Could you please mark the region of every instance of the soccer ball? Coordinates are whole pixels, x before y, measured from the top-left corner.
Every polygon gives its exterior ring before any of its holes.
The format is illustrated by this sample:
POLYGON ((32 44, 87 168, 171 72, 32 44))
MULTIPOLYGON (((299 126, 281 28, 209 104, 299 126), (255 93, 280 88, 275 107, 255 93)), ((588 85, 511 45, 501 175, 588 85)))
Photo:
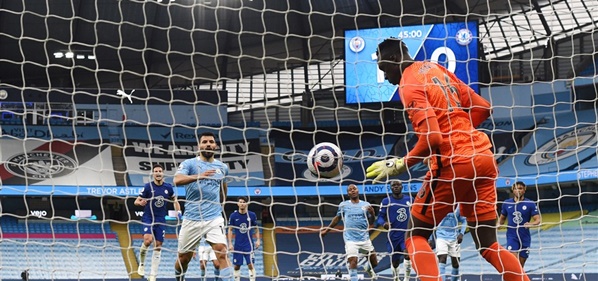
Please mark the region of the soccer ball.
POLYGON ((332 178, 337 176, 340 174, 343 164, 342 158, 343 156, 340 148, 336 145, 332 143, 326 142, 322 142, 313 147, 308 154, 307 159, 308 168, 313 175, 318 177, 327 178, 332 178))

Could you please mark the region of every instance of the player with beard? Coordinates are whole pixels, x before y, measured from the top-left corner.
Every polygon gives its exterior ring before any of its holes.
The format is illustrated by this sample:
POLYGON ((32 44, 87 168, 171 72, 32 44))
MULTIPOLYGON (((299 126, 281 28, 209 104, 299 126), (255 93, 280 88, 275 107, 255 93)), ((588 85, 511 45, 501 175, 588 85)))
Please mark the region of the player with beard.
POLYGON ((227 187, 225 179, 229 172, 228 166, 222 162, 214 158, 215 152, 219 148, 213 133, 204 131, 199 138, 199 155, 180 164, 174 178, 175 186, 185 186, 186 195, 185 208, 185 215, 179 235, 178 246, 178 258, 175 264, 175 275, 177 281, 183 281, 185 273, 196 249, 202 238, 206 239, 216 254, 220 267, 220 278, 224 281, 233 281, 233 269, 227 254, 227 239, 225 233, 225 221, 222 215, 222 203, 226 199, 227 187))
POLYGON ((321 231, 321 236, 323 237, 342 220, 344 224, 343 236, 345 244, 345 249, 349 271, 350 281, 358 281, 357 269, 358 265, 358 259, 360 254, 367 254, 370 263, 363 268, 370 276, 373 280, 378 278, 374 270, 378 263, 375 250, 369 236, 370 224, 373 223, 375 216, 374 210, 368 201, 359 200, 359 191, 356 185, 350 184, 347 189, 347 194, 350 199, 343 202, 339 205, 337 213, 331 222, 329 226, 321 231))
POLYGON ((152 170, 153 181, 145 184, 144 188, 134 202, 135 206, 144 206, 144 212, 142 218, 142 222, 144 226, 144 240, 140 250, 138 274, 144 277, 145 273, 145 267, 144 265, 147 252, 154 239, 156 240, 154 246, 152 257, 150 276, 148 280, 152 281, 156 280, 157 273, 161 256, 161 247, 163 243, 165 235, 165 229, 167 210, 167 200, 172 200, 175 209, 180 215, 180 206, 178 202, 172 185, 164 182, 164 178, 163 167, 157 163, 152 170))
POLYGON ((389 230, 388 234, 387 249, 391 256, 392 266, 393 280, 400 280, 399 273, 399 266, 404 260, 405 276, 404 280, 408 280, 411 272, 411 263, 405 247, 405 233, 407 229, 410 216, 410 208, 412 201, 411 197, 402 194, 403 187, 401 181, 395 180, 391 182, 391 189, 392 193, 390 197, 384 198, 381 202, 381 206, 376 225, 382 225, 384 229, 389 230))

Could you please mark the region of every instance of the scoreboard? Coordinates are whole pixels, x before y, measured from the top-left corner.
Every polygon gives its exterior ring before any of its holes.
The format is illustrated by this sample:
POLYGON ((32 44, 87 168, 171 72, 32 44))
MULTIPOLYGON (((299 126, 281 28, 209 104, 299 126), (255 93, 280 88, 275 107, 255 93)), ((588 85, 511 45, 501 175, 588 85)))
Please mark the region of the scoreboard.
POLYGON ((462 22, 379 28, 352 30, 345 30, 345 66, 346 104, 395 102, 399 101, 397 87, 385 81, 383 72, 378 69, 376 52, 378 44, 388 38, 393 37, 403 40, 408 47, 410 56, 418 61, 427 60, 436 62, 444 66, 479 93, 478 76, 478 24, 474 21, 462 22))

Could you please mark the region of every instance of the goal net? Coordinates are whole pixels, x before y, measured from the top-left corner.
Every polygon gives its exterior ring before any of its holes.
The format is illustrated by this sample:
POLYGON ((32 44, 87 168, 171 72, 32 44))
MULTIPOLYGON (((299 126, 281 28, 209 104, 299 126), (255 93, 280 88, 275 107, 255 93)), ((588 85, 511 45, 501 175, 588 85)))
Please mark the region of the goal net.
MULTIPOLYGON (((404 40, 413 59, 434 61, 446 67, 492 104, 494 114, 479 127, 492 140, 500 174, 496 182, 500 212, 503 202, 512 197, 511 185, 520 181, 527 185, 525 196, 537 205, 543 222, 531 230, 531 244, 525 270, 535 278, 554 280, 598 280, 598 174, 596 20, 596 2, 579 0, 533 1, 410 1, 399 3, 385 1, 157 0, 120 1, 0 1, 0 93, 0 279, 119 280, 142 278, 137 272, 144 229, 141 219, 144 209, 133 204, 145 184, 152 181, 152 165, 161 164, 167 181, 171 184, 179 163, 198 154, 198 136, 205 131, 215 133, 220 149, 217 158, 229 166, 227 203, 222 208, 227 219, 237 208, 237 197, 249 197, 249 210, 256 212, 263 243, 253 253, 258 279, 327 279, 348 277, 342 223, 323 239, 318 232, 332 222, 342 201, 347 200, 347 185, 357 184, 362 199, 372 203, 377 214, 382 200, 390 195, 389 183, 375 184, 365 178, 364 168, 388 155, 404 156, 417 141, 394 86, 389 83, 377 66, 376 45, 390 36, 404 40), (322 180, 309 171, 306 162, 309 150, 320 142, 332 142, 342 148, 344 164, 338 177, 322 180)), ((460 280, 502 280, 479 254, 469 233, 461 244, 460 280)), ((157 278, 173 279, 180 223, 172 211, 165 219, 165 238, 157 278)), ((380 263, 375 270, 382 279, 392 279, 386 232, 377 230, 371 236, 380 263)), ((401 176, 404 194, 415 198, 428 167, 420 163, 401 176)), ((201 278, 199 260, 195 259, 188 265, 187 278, 201 278)), ((180 185, 174 189, 184 208, 186 189, 180 185)), ((145 278, 149 275, 153 244, 145 261, 145 278)), ((500 243, 505 244, 507 227, 497 228, 500 243)), ((369 278, 363 270, 365 259, 359 259, 359 278, 369 278)), ((215 276, 214 266, 208 261, 207 278, 215 276)), ((241 278, 249 278, 248 266, 242 265, 241 278)), ((174 210, 173 202, 166 200, 167 209, 174 210)))

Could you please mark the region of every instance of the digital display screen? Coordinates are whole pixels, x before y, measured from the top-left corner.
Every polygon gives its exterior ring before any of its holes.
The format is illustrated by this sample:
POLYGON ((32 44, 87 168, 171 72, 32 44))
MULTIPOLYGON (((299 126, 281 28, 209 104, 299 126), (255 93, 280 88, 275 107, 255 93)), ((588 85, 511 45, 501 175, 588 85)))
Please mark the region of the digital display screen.
POLYGON ((399 102, 398 87, 385 80, 383 72, 378 69, 376 52, 378 44, 388 38, 393 37, 403 40, 407 46, 411 57, 418 61, 426 60, 436 62, 442 65, 479 93, 478 76, 478 23, 474 21, 466 22, 434 24, 352 30, 345 30, 345 69, 346 103, 351 104, 388 102, 399 102))

